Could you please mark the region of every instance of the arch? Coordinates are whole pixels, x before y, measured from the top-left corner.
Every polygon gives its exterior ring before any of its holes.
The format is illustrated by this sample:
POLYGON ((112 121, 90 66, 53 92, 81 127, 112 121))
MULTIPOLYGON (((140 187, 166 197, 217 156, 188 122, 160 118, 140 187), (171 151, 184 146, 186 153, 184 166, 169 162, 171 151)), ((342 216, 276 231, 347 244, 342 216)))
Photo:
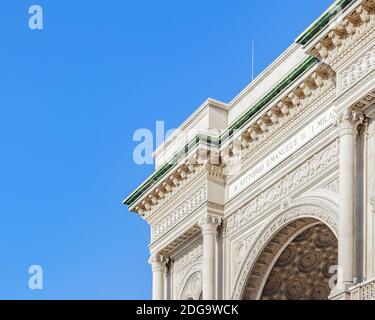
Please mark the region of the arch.
POLYGON ((179 300, 202 300, 200 299, 202 292, 202 279, 201 264, 195 264, 191 269, 184 277, 181 282, 181 286, 178 294, 179 300))
MULTIPOLYGON (((287 246, 280 251, 270 265, 266 273, 260 286, 256 289, 254 298, 261 300, 324 300, 328 299, 332 289, 334 289, 338 259, 338 242, 337 238, 329 228, 321 222, 317 221, 314 225, 297 234, 292 236, 287 246)), ((246 292, 253 289, 252 284, 248 282, 246 292)), ((253 297, 243 296, 245 300, 253 297)))
POLYGON ((185 284, 183 288, 182 293, 180 297, 180 300, 200 300, 200 299, 202 292, 202 277, 200 272, 194 272, 189 278, 185 284))
MULTIPOLYGON (((338 210, 336 205, 331 201, 326 200, 322 198, 306 197, 293 202, 293 206, 273 216, 268 224, 258 232, 254 244, 249 248, 243 265, 240 270, 235 283, 232 296, 233 300, 240 300, 244 295, 245 288, 252 271, 257 267, 257 262, 266 249, 270 250, 270 264, 278 257, 273 254, 276 252, 280 255, 290 242, 292 238, 310 227, 318 223, 322 223, 328 227, 337 238, 338 232, 338 210)), ((263 281, 264 273, 262 278, 257 281, 263 281)), ((261 270, 263 273, 268 271, 261 270)))

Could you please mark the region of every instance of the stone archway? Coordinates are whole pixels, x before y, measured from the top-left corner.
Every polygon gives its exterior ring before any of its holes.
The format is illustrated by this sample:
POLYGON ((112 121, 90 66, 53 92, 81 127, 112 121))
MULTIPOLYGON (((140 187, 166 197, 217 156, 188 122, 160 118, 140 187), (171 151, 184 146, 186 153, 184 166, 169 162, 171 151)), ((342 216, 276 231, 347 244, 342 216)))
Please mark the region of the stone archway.
POLYGON ((284 278, 295 280, 289 287, 299 290, 298 285, 306 286, 308 292, 299 299, 317 299, 328 298, 327 289, 328 279, 332 277, 329 273, 329 264, 335 265, 337 256, 337 216, 335 212, 328 211, 319 206, 300 204, 274 217, 270 223, 263 229, 259 231, 256 241, 249 250, 247 258, 237 277, 233 293, 233 300, 282 299, 297 299, 301 294, 285 293, 286 287, 289 283, 284 278), (304 273, 298 271, 298 262, 303 270, 303 264, 308 264, 310 258, 316 272, 311 272, 307 266, 304 273), (306 234, 313 234, 314 238, 310 239, 301 246, 297 245, 299 238, 306 234), (284 272, 279 292, 278 287, 277 272, 284 272), (325 248, 320 243, 326 241, 332 242, 329 247, 325 248), (304 256, 303 252, 307 256, 305 262, 299 262, 304 256), (288 264, 288 259, 293 260, 288 264), (312 244, 311 248, 306 244, 312 244), (276 285, 276 289, 271 287, 276 285), (311 290, 315 290, 312 294, 311 290))
POLYGON ((331 287, 338 255, 338 242, 336 237, 328 227, 321 223, 309 228, 298 234, 284 250, 278 258, 266 280, 265 284, 261 289, 260 300, 328 300, 331 291, 331 287))
POLYGON ((184 286, 182 292, 180 299, 181 300, 202 300, 202 277, 200 272, 195 272, 189 277, 184 286))
POLYGON ((330 281, 334 275, 334 268, 337 264, 338 248, 338 244, 337 239, 333 232, 323 223, 313 218, 304 218, 292 222, 280 230, 276 234, 268 243, 257 259, 254 265, 247 280, 243 293, 242 300, 327 300, 331 291, 330 286, 330 281))

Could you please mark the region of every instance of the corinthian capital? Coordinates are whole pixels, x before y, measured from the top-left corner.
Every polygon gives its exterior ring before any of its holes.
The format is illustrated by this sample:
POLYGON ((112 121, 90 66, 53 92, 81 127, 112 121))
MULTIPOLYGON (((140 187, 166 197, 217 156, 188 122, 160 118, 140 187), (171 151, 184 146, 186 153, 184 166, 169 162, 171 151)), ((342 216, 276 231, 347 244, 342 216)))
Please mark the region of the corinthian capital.
POLYGON ((348 133, 348 131, 354 133, 358 130, 358 126, 362 124, 365 118, 362 112, 357 110, 347 110, 347 111, 339 113, 336 118, 336 125, 340 133, 348 133))
POLYGON ((198 224, 201 229, 203 234, 210 233, 216 234, 218 228, 220 227, 223 222, 223 220, 221 217, 210 215, 207 216, 199 220, 198 224))
POLYGON ((150 266, 151 265, 153 270, 160 269, 158 270, 162 270, 165 268, 168 261, 166 258, 158 254, 154 254, 150 257, 149 262, 150 266))

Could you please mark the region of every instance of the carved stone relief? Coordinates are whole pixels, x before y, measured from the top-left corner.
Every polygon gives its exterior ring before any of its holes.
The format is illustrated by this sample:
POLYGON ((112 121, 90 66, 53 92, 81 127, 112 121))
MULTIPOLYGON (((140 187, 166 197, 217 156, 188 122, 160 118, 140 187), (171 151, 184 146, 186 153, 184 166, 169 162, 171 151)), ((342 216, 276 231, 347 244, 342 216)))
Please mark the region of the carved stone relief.
POLYGON ((295 235, 300 230, 319 221, 330 227, 337 235, 338 231, 338 219, 333 213, 327 212, 315 206, 304 205, 292 208, 281 214, 277 214, 272 218, 272 222, 259 231, 255 241, 250 247, 246 256, 245 261, 237 276, 233 291, 233 299, 238 300, 245 296, 250 299, 254 298, 259 291, 261 281, 266 269, 277 254, 294 233, 295 235), (245 290, 245 283, 248 284, 245 290))
MULTIPOLYGON (((186 253, 180 257, 176 258, 173 268, 174 284, 174 291, 176 294, 181 292, 186 286, 186 284, 190 277, 192 272, 199 273, 201 272, 201 268, 203 247, 202 243, 197 243, 192 248, 188 249, 186 253)), ((181 297, 175 297, 179 299, 181 297)))
POLYGON ((331 291, 330 284, 330 280, 334 276, 332 267, 337 266, 338 247, 338 243, 335 236, 330 229, 322 224, 319 224, 302 232, 290 243, 279 257, 266 281, 261 297, 262 300, 327 300, 331 291))
POLYGON ((204 184, 204 186, 200 188, 196 191, 188 198, 175 208, 163 219, 152 227, 153 232, 152 233, 152 240, 154 241, 161 237, 171 229, 178 223, 188 216, 198 208, 206 201, 207 197, 207 188, 204 184))
POLYGON ((341 82, 341 86, 337 86, 340 88, 340 93, 345 91, 354 84, 363 78, 372 71, 375 70, 375 46, 373 46, 359 58, 355 61, 340 74, 341 82))
POLYGON ((202 298, 202 276, 201 272, 196 272, 190 277, 184 287, 183 292, 180 298, 182 300, 201 300, 202 298))
POLYGON ((337 141, 336 141, 325 149, 312 157, 294 171, 283 178, 270 188, 259 195, 244 207, 240 209, 234 214, 228 218, 227 225, 227 234, 233 232, 239 228, 250 222, 259 214, 265 211, 287 196, 334 163, 338 162, 338 154, 339 150, 337 141))

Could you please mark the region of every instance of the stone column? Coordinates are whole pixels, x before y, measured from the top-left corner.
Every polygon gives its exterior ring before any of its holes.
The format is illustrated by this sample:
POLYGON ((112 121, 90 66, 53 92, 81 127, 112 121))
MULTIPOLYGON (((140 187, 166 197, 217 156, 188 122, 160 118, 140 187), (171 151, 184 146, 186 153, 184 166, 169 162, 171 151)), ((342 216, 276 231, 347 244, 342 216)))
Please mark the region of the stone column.
POLYGON ((201 228, 203 239, 203 263, 202 280, 203 296, 203 300, 216 300, 216 261, 217 231, 222 222, 221 218, 213 216, 208 216, 203 219, 198 223, 201 228))
POLYGON ((164 290, 165 284, 164 285, 165 273, 165 269, 166 271, 164 260, 161 256, 156 255, 152 255, 149 262, 151 264, 152 268, 152 294, 153 300, 165 300, 164 294, 164 290))
POLYGON ((354 229, 355 207, 355 189, 356 141, 358 125, 363 122, 364 117, 360 112, 354 111, 347 111, 338 115, 337 120, 337 125, 339 130, 340 148, 339 165, 340 163, 339 178, 339 183, 340 187, 339 194, 339 223, 338 262, 339 266, 337 291, 345 291, 353 284, 355 257, 354 251, 355 235, 354 229))

